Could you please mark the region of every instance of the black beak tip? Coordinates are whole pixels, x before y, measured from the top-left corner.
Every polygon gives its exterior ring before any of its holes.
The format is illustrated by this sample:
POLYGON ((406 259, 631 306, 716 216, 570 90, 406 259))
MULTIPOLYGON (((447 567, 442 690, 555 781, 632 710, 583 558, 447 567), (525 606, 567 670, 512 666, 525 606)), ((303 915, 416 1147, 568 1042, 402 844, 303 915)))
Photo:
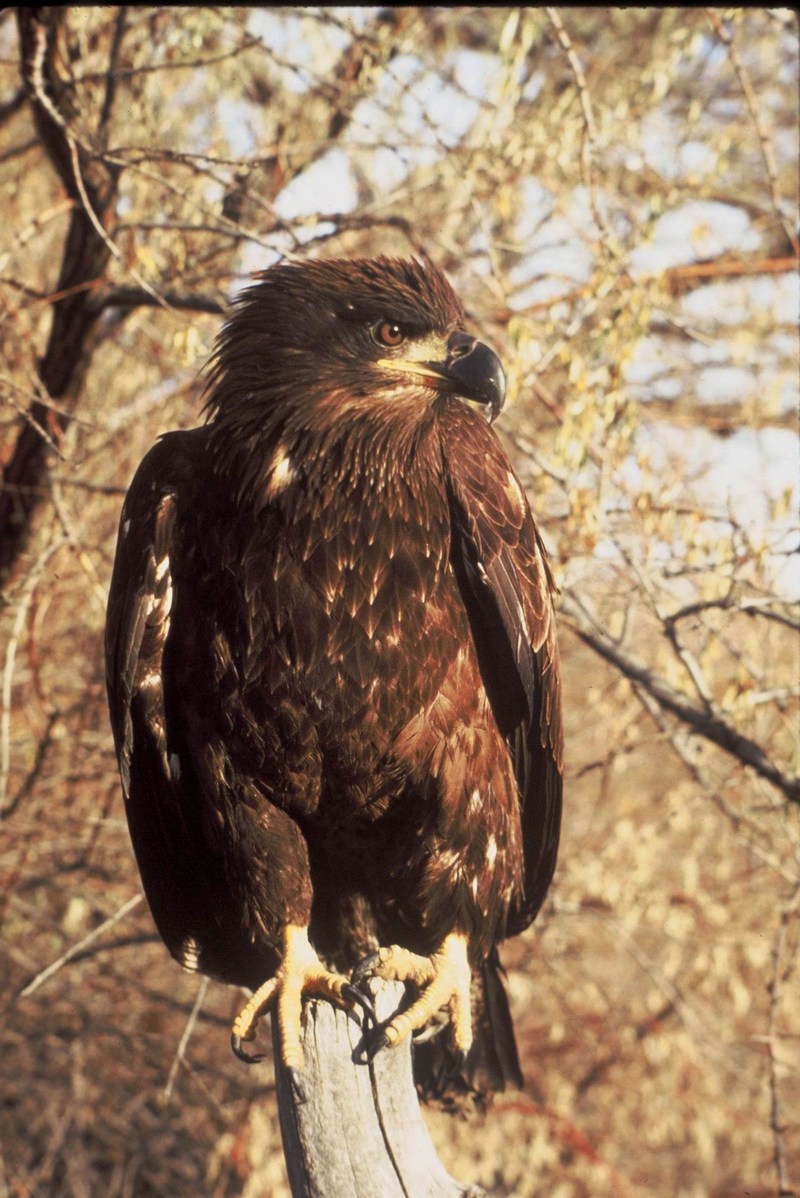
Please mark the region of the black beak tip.
POLYGON ((499 358, 489 346, 479 341, 466 338, 464 334, 453 334, 449 347, 450 351, 447 363, 447 373, 459 393, 466 398, 486 405, 489 409, 489 422, 492 423, 502 409, 505 400, 506 384, 505 374, 499 358))

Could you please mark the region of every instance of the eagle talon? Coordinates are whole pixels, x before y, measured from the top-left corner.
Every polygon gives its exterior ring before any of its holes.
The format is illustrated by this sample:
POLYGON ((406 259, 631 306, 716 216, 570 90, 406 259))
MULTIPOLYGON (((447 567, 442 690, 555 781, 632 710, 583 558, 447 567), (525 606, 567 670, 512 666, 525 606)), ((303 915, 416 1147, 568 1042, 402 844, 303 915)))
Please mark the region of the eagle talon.
POLYGON ((446 1008, 455 1048, 466 1053, 472 1042, 470 992, 471 973, 467 953, 467 943, 464 934, 452 933, 446 936, 439 949, 429 957, 421 956, 397 945, 383 947, 363 959, 355 968, 352 975, 353 982, 362 981, 368 976, 413 983, 420 994, 411 1005, 397 1013, 384 1025, 380 1040, 369 1047, 366 1059, 372 1060, 381 1047, 397 1044, 410 1034, 421 1031, 438 1009, 446 1008))
POLYGON ((363 1056, 363 1063, 370 1064, 374 1061, 379 1052, 390 1046, 391 1041, 384 1031, 377 1035, 377 1030, 370 1043, 366 1044, 363 1056))
POLYGON ((264 1054, 250 1054, 242 1048, 243 1037, 235 1033, 231 1033, 231 1044, 232 1050, 238 1059, 249 1065, 255 1064, 264 1060, 264 1054))
POLYGON ((344 984, 341 989, 341 996, 348 1001, 360 1007, 364 1014, 367 1023, 371 1022, 376 1028, 379 1022, 374 1006, 370 997, 359 990, 353 984, 344 984))
POLYGON ((467 1051, 462 1048, 456 1050, 452 1068, 452 1076, 455 1076, 460 1073, 465 1069, 468 1055, 467 1051))
POLYGON ((361 960, 354 968, 351 975, 351 984, 356 987, 373 975, 375 970, 379 965, 381 960, 380 951, 377 950, 370 953, 361 960))
POLYGON ((287 1070, 288 1075, 295 1098, 298 1103, 303 1104, 307 1103, 307 1098, 300 1071, 296 1067, 292 1067, 287 1070))

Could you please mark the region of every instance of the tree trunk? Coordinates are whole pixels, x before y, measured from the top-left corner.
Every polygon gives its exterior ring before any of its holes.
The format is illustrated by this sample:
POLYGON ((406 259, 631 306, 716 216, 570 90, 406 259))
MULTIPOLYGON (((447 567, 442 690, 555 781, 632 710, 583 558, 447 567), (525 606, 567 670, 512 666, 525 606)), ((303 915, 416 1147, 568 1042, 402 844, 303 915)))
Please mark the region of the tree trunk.
MULTIPOLYGON (((379 1052, 371 1064, 354 1064, 353 1056, 363 1045, 360 1022, 350 1012, 334 1008, 329 1002, 313 1000, 306 1005, 303 1037, 305 1102, 298 1099, 285 1069, 280 1065, 278 1035, 273 1021, 278 1103, 284 1150, 293 1198, 487 1198, 480 1188, 457 1183, 447 1174, 435 1151, 420 1110, 412 1076, 410 1040, 379 1052)), ((395 1013, 404 994, 401 984, 373 982, 378 1019, 385 1021, 395 1013)))
POLYGON ((119 171, 89 153, 69 132, 69 92, 59 74, 59 44, 66 8, 19 8, 18 13, 22 72, 40 141, 73 204, 52 305, 52 322, 44 354, 37 364, 42 398, 33 402, 27 417, 21 420, 17 439, 5 465, 0 486, 0 581, 11 573, 28 543, 33 517, 48 489, 48 467, 53 451, 59 448, 79 394, 91 350, 91 334, 100 311, 93 294, 104 278, 110 256, 109 242, 98 231, 114 207, 119 171), (59 401, 56 410, 49 401, 59 401))

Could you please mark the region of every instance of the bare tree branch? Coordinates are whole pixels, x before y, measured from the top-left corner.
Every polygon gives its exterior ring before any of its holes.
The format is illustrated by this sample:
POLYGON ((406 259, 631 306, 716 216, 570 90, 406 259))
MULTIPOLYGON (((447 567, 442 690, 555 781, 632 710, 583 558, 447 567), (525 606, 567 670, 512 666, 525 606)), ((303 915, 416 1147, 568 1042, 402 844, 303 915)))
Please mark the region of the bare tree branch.
POLYGON ((94 942, 110 928, 114 926, 123 919, 143 901, 144 895, 140 892, 127 901, 112 915, 95 928, 32 978, 17 996, 21 999, 29 997, 74 958, 94 942))
POLYGON ((709 20, 727 49, 731 64, 735 72, 746 101, 758 139, 760 149, 768 177, 774 213, 781 223, 789 241, 793 246, 796 254, 800 253, 796 229, 785 213, 778 180, 777 167, 771 142, 766 131, 759 104, 748 73, 741 59, 732 34, 718 14, 713 8, 707 8, 706 12, 709 20))
POLYGON ((695 733, 714 743, 765 778, 782 791, 791 802, 800 804, 800 779, 781 770, 771 761, 760 746, 734 729, 717 710, 699 706, 671 686, 604 633, 598 624, 575 597, 568 593, 562 597, 560 609, 580 638, 602 657, 613 665, 634 684, 643 688, 658 701, 660 705, 690 726, 695 733))
POLYGON ((100 293, 96 296, 96 306, 102 310, 110 308, 131 309, 139 307, 160 307, 164 303, 176 310, 201 312, 216 315, 224 315, 228 306, 212 296, 186 293, 166 288, 157 297, 148 290, 131 286, 127 287, 117 286, 100 293))

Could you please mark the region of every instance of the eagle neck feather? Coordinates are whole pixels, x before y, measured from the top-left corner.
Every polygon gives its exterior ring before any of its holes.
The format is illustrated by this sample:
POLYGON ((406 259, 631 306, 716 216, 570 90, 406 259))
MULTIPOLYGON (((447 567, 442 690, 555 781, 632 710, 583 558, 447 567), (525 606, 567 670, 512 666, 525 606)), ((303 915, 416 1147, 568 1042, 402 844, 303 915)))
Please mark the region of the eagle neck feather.
POLYGON ((298 419, 298 412, 274 407, 265 419, 263 411, 258 426, 218 419, 210 426, 213 470, 228 485, 232 484, 237 506, 258 510, 278 500, 287 507, 308 497, 327 504, 334 491, 338 498, 385 499, 391 494, 420 502, 434 481, 438 493, 443 487, 443 470, 435 410, 429 405, 385 402, 342 409, 335 420, 326 412, 317 420, 298 419), (271 484, 274 465, 278 458, 291 465, 292 482, 278 493, 271 484))

